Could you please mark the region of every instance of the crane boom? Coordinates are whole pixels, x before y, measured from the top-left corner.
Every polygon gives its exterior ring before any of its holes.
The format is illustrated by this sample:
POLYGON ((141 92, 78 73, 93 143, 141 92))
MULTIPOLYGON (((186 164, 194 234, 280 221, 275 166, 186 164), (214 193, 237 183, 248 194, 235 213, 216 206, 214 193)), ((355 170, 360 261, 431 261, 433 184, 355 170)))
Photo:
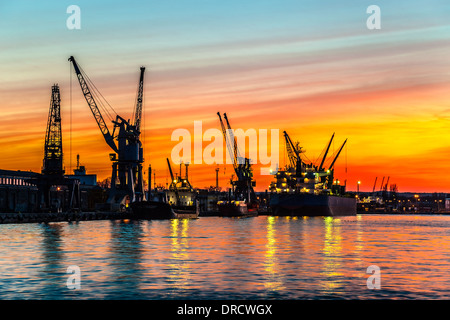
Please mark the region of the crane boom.
POLYGON ((381 191, 382 191, 384 184, 385 176, 384 175, 381 183, 380 190, 381 191))
POLYGON ((375 191, 377 179, 377 178, 376 176, 373 188, 373 192, 372 190, 373 194, 375 191))
POLYGON ((334 159, 329 168, 329 170, 333 170, 332 169, 334 165, 334 164, 339 156, 343 148, 347 141, 347 139, 346 139, 340 148, 337 154, 334 159))
POLYGON ((220 112, 217 112, 221 126, 224 138, 225 139, 228 151, 233 162, 233 166, 236 173, 237 175, 238 173, 238 167, 237 162, 235 157, 235 153, 233 153, 233 150, 230 144, 230 139, 227 138, 227 131, 221 117, 220 112))
POLYGON ((285 130, 283 133, 285 138, 286 148, 290 164, 291 167, 295 167, 296 161, 297 161, 297 157, 292 148, 289 140, 290 140, 288 135, 285 130))
POLYGON ((226 113, 224 113, 224 119, 226 120, 228 131, 229 129, 230 140, 232 140, 233 141, 234 149, 233 148, 234 154, 234 161, 237 163, 241 164, 240 161, 240 155, 237 144, 237 140, 234 135, 228 120, 226 113))
POLYGON ((301 151, 301 147, 296 147, 293 143, 290 137, 287 133, 286 131, 283 132, 285 139, 286 143, 286 147, 291 165, 291 167, 295 167, 297 176, 301 173, 302 163, 301 157, 300 155, 301 151))
POLYGON ((138 92, 135 110, 135 125, 134 123, 137 132, 140 133, 140 128, 142 115, 143 95, 144 77, 145 67, 141 67, 140 70, 140 78, 139 83, 138 92))
POLYGON ((171 167, 170 162, 168 158, 166 158, 170 174, 172 182, 175 180, 174 177, 171 167))
POLYGON ((291 149, 294 152, 295 156, 295 157, 299 158, 300 156, 300 150, 299 150, 296 148, 288 134, 287 134, 285 130, 284 132, 285 138, 291 149))
POLYGON ((98 107, 85 79, 80 70, 73 56, 72 55, 69 59, 72 63, 74 67, 81 89, 84 96, 87 102, 105 140, 108 145, 118 154, 119 151, 114 141, 113 137, 110 133, 108 128, 98 107))
POLYGON ((386 192, 387 190, 390 177, 389 175, 386 183, 384 187, 384 191, 386 192))
POLYGON ((324 155, 320 165, 319 168, 319 172, 322 169, 327 155, 332 142, 335 134, 334 132, 330 140, 324 155))

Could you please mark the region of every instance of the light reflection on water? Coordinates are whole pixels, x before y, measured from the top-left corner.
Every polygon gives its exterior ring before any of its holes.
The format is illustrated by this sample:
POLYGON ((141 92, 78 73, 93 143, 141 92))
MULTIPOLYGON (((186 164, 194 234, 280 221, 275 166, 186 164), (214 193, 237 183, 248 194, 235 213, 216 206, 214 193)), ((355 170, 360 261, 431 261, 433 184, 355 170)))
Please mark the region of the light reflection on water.
POLYGON ((450 216, 388 215, 364 215, 353 217, 277 217, 265 216, 243 219, 204 217, 197 220, 133 221, 86 221, 71 223, 0 225, 0 299, 371 299, 375 298, 390 299, 441 299, 450 297, 450 216), (366 284, 366 268, 372 264, 381 267, 381 290, 368 290, 366 284), (81 290, 71 290, 66 287, 67 268, 75 264, 81 268, 81 290))

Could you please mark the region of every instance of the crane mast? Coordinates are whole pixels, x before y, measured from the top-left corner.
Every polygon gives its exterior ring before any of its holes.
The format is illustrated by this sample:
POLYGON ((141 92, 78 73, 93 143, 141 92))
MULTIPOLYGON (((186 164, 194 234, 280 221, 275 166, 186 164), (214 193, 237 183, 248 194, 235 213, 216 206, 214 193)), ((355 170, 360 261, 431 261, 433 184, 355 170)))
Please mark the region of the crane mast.
POLYGON ((62 138, 61 125, 60 102, 61 102, 59 86, 56 84, 52 86, 52 91, 50 107, 45 140, 44 157, 42 173, 48 175, 57 175, 62 177, 64 173, 63 166, 63 157, 62 138))
POLYGON ((70 209, 71 210, 80 210, 81 206, 81 202, 79 184, 79 180, 64 178, 62 137, 61 122, 61 102, 59 86, 56 84, 51 87, 51 98, 46 133, 45 137, 43 165, 41 174, 36 182, 38 190, 38 199, 43 200, 40 204, 42 211, 58 211, 70 209), (51 186, 58 186, 58 191, 62 185, 67 188, 69 192, 70 198, 59 199, 50 193, 51 186))
POLYGON ((141 67, 140 70, 140 76, 139 81, 138 92, 136 101, 135 114, 134 118, 135 120, 134 125, 138 135, 139 133, 140 135, 141 127, 142 108, 143 104, 143 97, 144 77, 145 67, 141 67))

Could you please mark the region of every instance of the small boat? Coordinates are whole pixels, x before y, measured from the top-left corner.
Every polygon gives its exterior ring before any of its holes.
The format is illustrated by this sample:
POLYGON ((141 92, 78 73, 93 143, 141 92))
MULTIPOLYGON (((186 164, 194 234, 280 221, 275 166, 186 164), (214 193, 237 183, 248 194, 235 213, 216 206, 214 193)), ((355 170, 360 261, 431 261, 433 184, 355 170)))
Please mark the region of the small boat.
POLYGON ((143 201, 141 202, 135 202, 130 204, 132 212, 130 215, 130 219, 154 220, 161 219, 197 219, 199 215, 199 206, 198 204, 191 206, 175 206, 164 202, 152 201, 143 201))
POLYGON ((176 178, 174 177, 168 157, 167 162, 170 173, 171 174, 172 182, 168 190, 163 190, 154 194, 153 200, 147 201, 135 202, 130 204, 132 212, 131 217, 133 219, 145 219, 149 220, 156 219, 194 219, 198 218, 200 211, 199 201, 196 200, 196 193, 189 182, 188 178, 187 163, 186 166, 186 176, 182 178, 181 175, 181 163, 180 166, 180 175, 176 178))
POLYGON ((249 204, 245 201, 237 201, 231 200, 233 201, 218 201, 218 207, 220 216, 227 217, 253 217, 258 215, 258 206, 256 205, 249 204))

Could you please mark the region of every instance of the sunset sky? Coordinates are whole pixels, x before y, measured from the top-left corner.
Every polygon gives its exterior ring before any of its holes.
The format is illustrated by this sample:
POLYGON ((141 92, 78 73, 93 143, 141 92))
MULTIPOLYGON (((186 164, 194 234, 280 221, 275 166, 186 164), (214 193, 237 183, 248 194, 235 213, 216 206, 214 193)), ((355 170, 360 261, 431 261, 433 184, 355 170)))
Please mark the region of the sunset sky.
MULTIPOLYGON (((446 0, 354 1, 312 0, 146 1, 0 1, 0 169, 41 171, 45 133, 52 85, 57 82, 61 86, 65 170, 74 169, 78 153, 89 173, 96 173, 99 181, 111 175, 110 152, 84 99, 75 76, 70 74, 69 56, 73 55, 117 113, 125 118, 132 118, 140 66, 146 66, 144 138, 146 178, 149 163, 156 172, 156 182, 165 184, 168 177, 166 159, 177 142, 170 141, 173 130, 183 128, 193 131, 194 121, 203 121, 203 130, 220 127, 216 112, 227 113, 234 129, 280 129, 280 167, 286 163, 282 133, 285 129, 294 141, 299 141, 309 159, 316 160, 335 131, 334 151, 348 138, 347 145, 336 164, 336 177, 347 182, 348 189, 355 190, 359 179, 362 191, 371 191, 376 177, 390 176, 390 183, 397 184, 400 192, 450 192, 450 2, 446 0), (366 8, 373 3, 381 7, 381 30, 368 30, 366 8), (73 3, 81 8, 81 30, 68 30, 66 8, 73 3), (70 78, 72 77, 72 118, 70 111, 70 78)), ((193 165, 189 166, 191 184, 197 187, 215 185, 215 165, 193 165)), ((265 190, 272 178, 260 175, 256 165, 255 176, 257 191, 265 190)), ((225 188, 232 173, 232 167, 220 165, 220 185, 225 188)))

